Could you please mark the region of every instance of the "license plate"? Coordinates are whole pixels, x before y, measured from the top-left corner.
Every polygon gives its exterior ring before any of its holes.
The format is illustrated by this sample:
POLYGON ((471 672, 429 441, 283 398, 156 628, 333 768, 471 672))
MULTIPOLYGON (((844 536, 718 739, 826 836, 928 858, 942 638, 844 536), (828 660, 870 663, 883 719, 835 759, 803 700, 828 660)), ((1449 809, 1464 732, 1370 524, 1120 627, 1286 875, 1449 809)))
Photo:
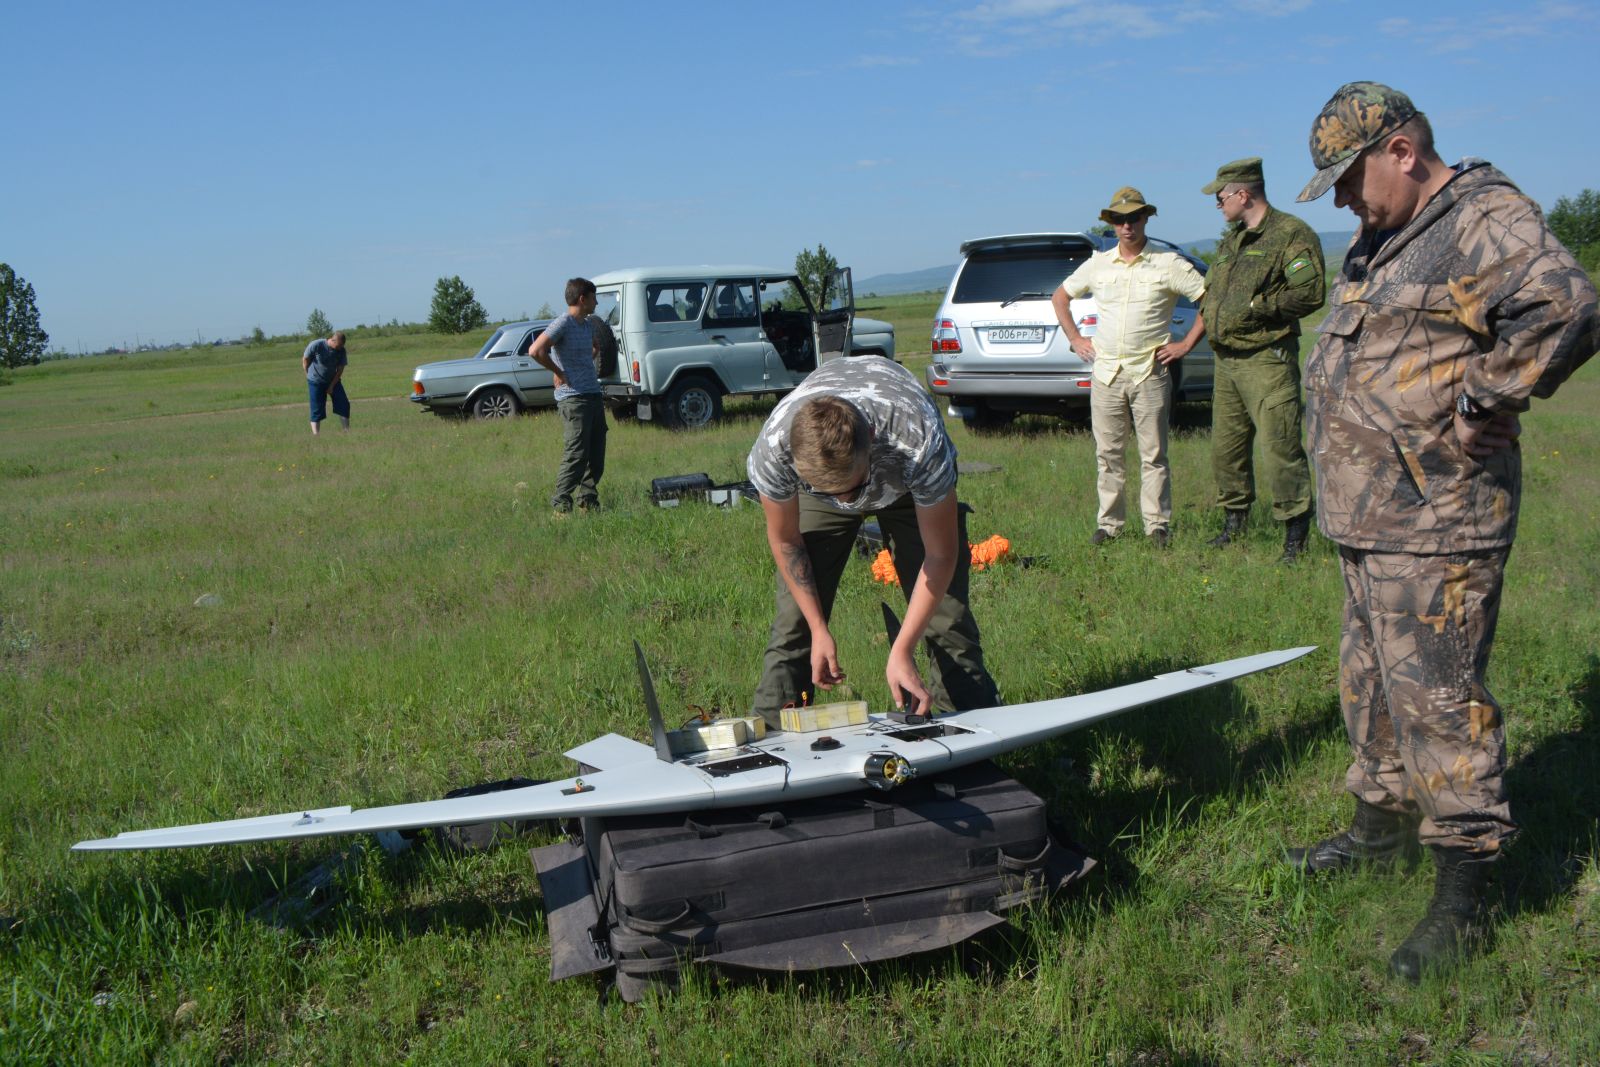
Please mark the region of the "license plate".
POLYGON ((1044 327, 1006 327, 1000 328, 990 327, 987 332, 987 340, 991 342, 1006 343, 1038 343, 1044 341, 1044 327))

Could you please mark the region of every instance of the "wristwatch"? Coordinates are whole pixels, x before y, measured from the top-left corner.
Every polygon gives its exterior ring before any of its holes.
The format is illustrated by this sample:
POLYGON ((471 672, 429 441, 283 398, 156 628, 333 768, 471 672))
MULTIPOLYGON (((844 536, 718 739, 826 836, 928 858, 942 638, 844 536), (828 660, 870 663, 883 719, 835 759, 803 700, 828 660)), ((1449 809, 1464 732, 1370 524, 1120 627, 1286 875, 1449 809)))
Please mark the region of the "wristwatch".
POLYGON ((1487 421, 1493 417, 1493 411, 1480 405, 1464 392, 1457 396, 1455 407, 1456 414, 1467 421, 1475 423, 1487 421))

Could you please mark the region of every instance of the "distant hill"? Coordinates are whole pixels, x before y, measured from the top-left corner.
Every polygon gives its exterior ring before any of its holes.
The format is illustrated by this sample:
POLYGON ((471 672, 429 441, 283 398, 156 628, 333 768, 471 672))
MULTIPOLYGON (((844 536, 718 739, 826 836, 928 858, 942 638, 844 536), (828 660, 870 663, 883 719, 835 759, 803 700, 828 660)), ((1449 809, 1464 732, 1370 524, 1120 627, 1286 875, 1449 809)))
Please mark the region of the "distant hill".
POLYGON ((883 296, 946 289, 955 271, 957 264, 952 264, 903 273, 887 273, 853 281, 853 288, 858 295, 872 293, 883 296))
MULTIPOLYGON (((870 293, 884 296, 946 289, 957 265, 957 263, 901 273, 888 273, 853 280, 854 291, 859 295, 870 293)), ((1330 231, 1317 234, 1322 243, 1324 258, 1331 268, 1341 263, 1354 231, 1330 231)), ((1176 242, 1184 249, 1204 253, 1212 251, 1217 243, 1217 237, 1194 241, 1176 242)))
MULTIPOLYGON (((1354 231, 1330 231, 1316 233, 1321 241, 1324 259, 1331 268, 1341 263, 1345 252, 1354 235, 1354 231)), ((1181 247, 1201 253, 1207 253, 1213 250, 1218 242, 1216 237, 1204 240, 1189 242, 1180 242, 1181 247)))

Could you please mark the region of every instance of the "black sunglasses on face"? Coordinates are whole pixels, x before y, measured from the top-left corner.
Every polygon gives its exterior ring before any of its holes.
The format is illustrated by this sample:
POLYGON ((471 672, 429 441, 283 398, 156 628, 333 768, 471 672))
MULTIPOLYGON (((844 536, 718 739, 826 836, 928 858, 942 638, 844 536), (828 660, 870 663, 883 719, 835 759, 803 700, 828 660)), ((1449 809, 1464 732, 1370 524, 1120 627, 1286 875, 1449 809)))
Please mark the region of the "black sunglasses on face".
POLYGON ((1141 214, 1108 214, 1107 219, 1110 224, 1114 226, 1129 224, 1136 222, 1143 217, 1141 214))

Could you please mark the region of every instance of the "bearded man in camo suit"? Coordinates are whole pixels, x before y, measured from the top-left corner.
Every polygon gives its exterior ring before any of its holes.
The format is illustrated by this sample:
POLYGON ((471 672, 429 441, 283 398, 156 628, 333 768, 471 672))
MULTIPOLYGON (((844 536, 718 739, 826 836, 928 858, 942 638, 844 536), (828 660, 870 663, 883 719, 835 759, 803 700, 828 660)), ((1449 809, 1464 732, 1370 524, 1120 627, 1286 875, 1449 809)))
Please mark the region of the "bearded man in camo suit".
POLYGON ((1430 124, 1405 94, 1375 82, 1345 84, 1327 103, 1312 128, 1309 147, 1318 172, 1297 199, 1313 200, 1329 189, 1361 219, 1306 369, 1309 442, 1316 471, 1319 527, 1339 547, 1347 595, 1340 652, 1340 698, 1354 757, 1345 781, 1357 805, 1351 829, 1289 855, 1307 873, 1392 863, 1411 848, 1414 832, 1433 854, 1437 881, 1427 914, 1390 958, 1390 971, 1413 982, 1488 947, 1487 874, 1516 830, 1504 790, 1505 740, 1501 709, 1484 684, 1521 492, 1518 416, 1534 397, 1546 398, 1600 346, 1595 288, 1546 225, 1539 208, 1488 162, 1469 158, 1450 166, 1436 154, 1430 124))

